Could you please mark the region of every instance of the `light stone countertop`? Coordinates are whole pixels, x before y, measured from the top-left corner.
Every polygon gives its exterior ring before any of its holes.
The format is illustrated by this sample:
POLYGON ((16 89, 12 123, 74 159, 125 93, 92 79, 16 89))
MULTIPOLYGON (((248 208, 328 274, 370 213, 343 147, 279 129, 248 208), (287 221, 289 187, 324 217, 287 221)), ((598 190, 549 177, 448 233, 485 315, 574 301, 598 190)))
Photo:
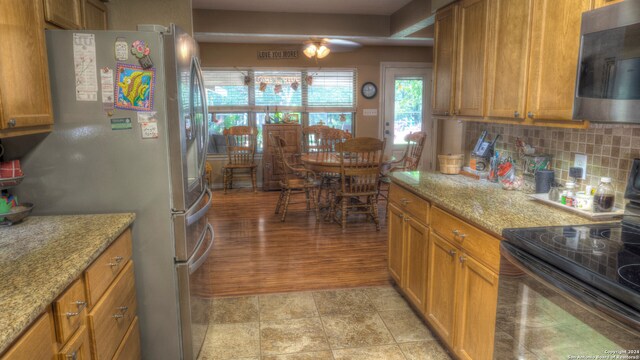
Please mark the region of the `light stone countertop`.
MULTIPOLYGON (((417 172, 395 172, 390 175, 393 182, 428 200, 434 205, 448 211, 501 238, 502 230, 508 228, 517 228, 590 224, 597 222, 531 199, 525 192, 503 190, 500 184, 477 180, 460 175, 449 175, 433 172, 415 171, 417 172)), ((606 222, 620 221, 614 219, 606 222)))
POLYGON ((35 319, 78 277, 135 219, 135 214, 131 213, 113 214, 46 216, 30 216, 21 223, 8 227, 0 227, 0 355, 35 319))

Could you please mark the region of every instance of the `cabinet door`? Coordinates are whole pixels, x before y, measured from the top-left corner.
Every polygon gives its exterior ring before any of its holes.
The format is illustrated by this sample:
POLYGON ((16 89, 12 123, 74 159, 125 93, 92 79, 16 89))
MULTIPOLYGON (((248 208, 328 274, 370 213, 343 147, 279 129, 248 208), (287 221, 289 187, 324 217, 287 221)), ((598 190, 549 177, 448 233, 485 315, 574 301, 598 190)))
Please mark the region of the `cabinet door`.
POLYGON ((488 44, 487 100, 486 115, 490 117, 511 118, 523 120, 526 115, 525 107, 530 45, 533 4, 533 0, 491 0, 490 5, 490 17, 492 21, 488 44))
POLYGON ((484 108, 486 47, 488 20, 488 0, 463 0, 459 12, 460 22, 458 44, 456 83, 455 89, 456 97, 454 115, 475 116, 480 117, 484 115, 484 108))
POLYGON ((63 348, 58 355, 59 360, 66 360, 70 359, 77 360, 91 360, 90 346, 90 342, 88 332, 86 327, 82 326, 69 341, 63 348))
POLYGON ((498 289, 498 275, 464 253, 458 256, 460 267, 459 276, 456 283, 458 299, 456 309, 456 319, 455 324, 456 330, 454 350, 461 359, 472 359, 479 360, 493 358, 494 336, 498 289))
POLYGON ((388 207, 388 265, 389 273, 399 286, 403 287, 403 267, 404 245, 403 227, 404 223, 404 213, 393 204, 391 202, 388 207))
POLYGON ((88 30, 108 30, 107 12, 108 13, 106 6, 98 0, 85 0, 84 5, 84 28, 88 30))
POLYGON ((44 10, 45 20, 58 26, 64 29, 83 29, 82 12, 82 4, 83 0, 44 0, 44 10))
POLYGON ((53 124, 53 120, 48 69, 44 35, 44 22, 42 14, 42 0, 25 0, 21 1, 0 1, 0 48, 0 72, 0 139, 8 133, 1 131, 6 129, 21 130, 29 127, 53 124))
POLYGON ((534 3, 534 7, 532 33, 532 43, 527 105, 528 116, 534 119, 551 120, 572 120, 578 54, 580 38, 581 13, 590 9, 591 0, 539 0, 534 3))
POLYGON ((0 360, 12 360, 53 359, 55 355, 54 350, 55 339, 54 338, 54 331, 52 325, 52 320, 49 313, 45 313, 29 327, 29 328, 15 343, 5 354, 0 357, 0 360))
POLYGON ((450 115, 452 111, 454 91, 455 60, 457 31, 458 4, 454 4, 437 12, 434 27, 434 36, 435 42, 432 99, 432 113, 436 115, 450 115))
POLYGON ((423 311, 425 310, 425 303, 427 283, 428 250, 429 236, 427 227, 419 222, 406 216, 405 239, 406 248, 405 259, 405 293, 416 306, 423 311))
POLYGON ((431 240, 429 243, 428 262, 429 266, 428 273, 428 281, 426 305, 426 312, 427 320, 445 341, 447 344, 453 344, 454 304, 456 293, 455 280, 458 267, 457 262, 458 249, 450 243, 431 231, 431 240))

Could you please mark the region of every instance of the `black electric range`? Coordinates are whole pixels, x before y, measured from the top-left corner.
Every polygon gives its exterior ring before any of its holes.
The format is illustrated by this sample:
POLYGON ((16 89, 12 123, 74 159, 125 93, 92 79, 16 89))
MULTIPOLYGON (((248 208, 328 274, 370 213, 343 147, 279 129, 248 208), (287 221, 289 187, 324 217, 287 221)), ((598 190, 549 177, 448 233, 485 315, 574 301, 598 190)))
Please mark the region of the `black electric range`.
POLYGON ((509 229, 503 230, 503 236, 507 242, 597 289, 610 296, 640 311, 640 226, 636 225, 637 219, 630 217, 626 221, 614 223, 572 226, 509 229))

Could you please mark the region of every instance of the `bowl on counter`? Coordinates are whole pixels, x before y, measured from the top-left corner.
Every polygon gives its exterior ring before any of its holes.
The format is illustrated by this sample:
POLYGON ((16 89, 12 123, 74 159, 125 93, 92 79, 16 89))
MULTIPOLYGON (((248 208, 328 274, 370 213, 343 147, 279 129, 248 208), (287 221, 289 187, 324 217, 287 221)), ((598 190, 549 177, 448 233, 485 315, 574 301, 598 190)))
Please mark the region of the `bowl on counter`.
POLYGON ((5 178, 0 178, 0 189, 8 188, 16 186, 20 184, 24 178, 24 176, 17 176, 19 177, 5 178))
POLYGON ((12 225, 20 222, 29 216, 33 209, 33 203, 22 203, 22 204, 12 208, 10 212, 2 214, 0 214, 0 225, 12 225))

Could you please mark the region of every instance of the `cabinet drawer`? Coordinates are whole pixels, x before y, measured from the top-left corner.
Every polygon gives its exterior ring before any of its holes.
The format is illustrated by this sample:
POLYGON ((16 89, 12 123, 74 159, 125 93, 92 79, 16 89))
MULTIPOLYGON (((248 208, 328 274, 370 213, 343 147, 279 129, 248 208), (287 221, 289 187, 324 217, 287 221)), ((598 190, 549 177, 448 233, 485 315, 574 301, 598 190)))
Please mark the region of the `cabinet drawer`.
POLYGON ((131 257, 132 251, 131 229, 127 229, 100 256, 89 266, 85 272, 85 282, 87 298, 90 308, 94 306, 131 257))
POLYGON ((136 299, 133 262, 129 261, 121 273, 88 315, 89 325, 93 350, 94 359, 98 360, 111 359, 126 333, 133 320, 136 316, 137 306, 136 299))
POLYGON ((85 293, 84 283, 82 279, 78 279, 53 302, 53 312, 55 321, 56 335, 57 341, 61 344, 65 344, 74 332, 79 328, 82 323, 82 319, 85 315, 84 310, 87 304, 85 293))
POLYGON ((494 270, 498 272, 500 257, 499 248, 500 240, 458 218, 436 207, 432 208, 432 229, 444 238, 462 247, 468 253, 494 270))
POLYGON ((90 344, 88 332, 86 326, 81 326, 80 328, 59 353, 58 356, 58 360, 67 360, 71 359, 76 360, 91 360, 90 349, 90 344))
POLYGON ((408 213, 416 219, 426 225, 429 225, 429 202, 412 193, 397 185, 392 183, 389 192, 389 201, 394 204, 403 211, 408 213))
POLYGON ((113 360, 139 360, 141 357, 140 337, 139 333, 138 316, 133 321, 122 342, 114 355, 113 360))
POLYGON ((44 359, 53 359, 55 355, 54 350, 54 344, 52 323, 50 314, 47 312, 34 322, 31 326, 5 354, 0 359, 3 360, 21 360, 44 359))

